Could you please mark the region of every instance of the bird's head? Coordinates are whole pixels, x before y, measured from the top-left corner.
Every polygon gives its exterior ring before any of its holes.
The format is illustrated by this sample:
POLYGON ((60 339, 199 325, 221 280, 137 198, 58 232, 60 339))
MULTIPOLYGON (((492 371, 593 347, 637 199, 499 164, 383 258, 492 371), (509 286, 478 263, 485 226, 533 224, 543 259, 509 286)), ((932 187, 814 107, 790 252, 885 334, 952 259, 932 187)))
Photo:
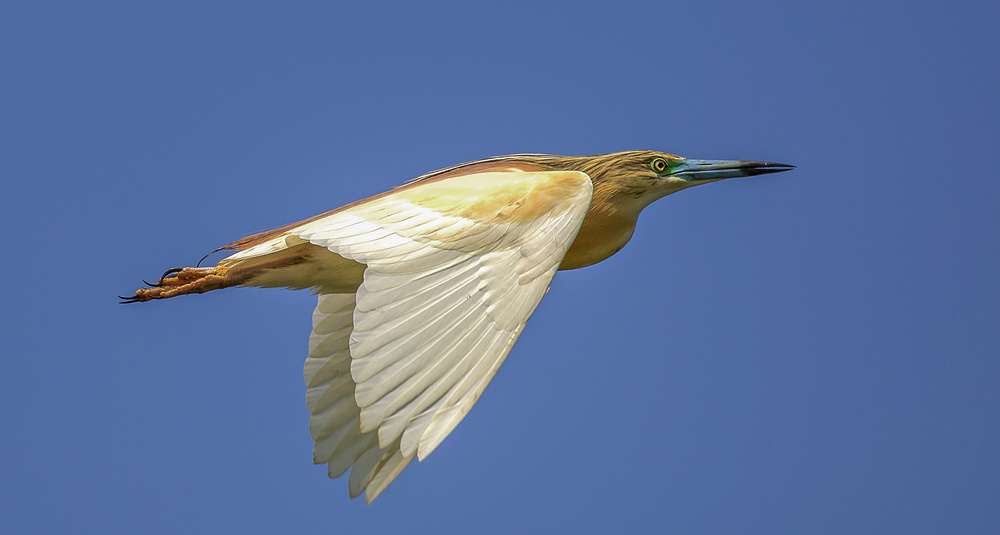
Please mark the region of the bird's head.
POLYGON ((559 166, 575 168, 589 175, 594 183, 595 195, 603 194, 619 200, 634 199, 640 206, 644 206, 662 197, 693 186, 731 178, 746 177, 774 173, 794 169, 793 165, 761 161, 725 160, 704 160, 688 159, 672 154, 654 151, 628 151, 604 155, 565 158, 559 166))
POLYGON ((760 161, 724 160, 694 160, 667 153, 652 151, 629 151, 597 156, 567 157, 538 157, 534 163, 552 170, 576 170, 587 174, 593 182, 593 200, 579 233, 560 269, 572 269, 593 264, 610 256, 622 248, 632 236, 639 213, 649 204, 662 197, 693 186, 730 178, 745 177, 779 172, 794 169, 792 165, 760 161))

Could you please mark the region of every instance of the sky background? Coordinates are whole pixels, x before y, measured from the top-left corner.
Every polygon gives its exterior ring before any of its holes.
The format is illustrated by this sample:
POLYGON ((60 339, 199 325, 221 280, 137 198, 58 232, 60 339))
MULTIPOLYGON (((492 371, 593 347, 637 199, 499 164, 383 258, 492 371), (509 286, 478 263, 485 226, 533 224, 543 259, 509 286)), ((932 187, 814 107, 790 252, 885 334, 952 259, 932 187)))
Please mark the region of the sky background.
POLYGON ((1000 167, 1000 6, 989 2, 788 1, 749 2, 264 3, 260 2, 3 2, 0 6, 0 220, 3 226, 0 272, 0 521, 6 533, 879 533, 997 533, 1000 529, 1000 167), (426 461, 412 464, 372 506, 348 498, 346 479, 328 480, 325 466, 312 466, 302 369, 315 299, 306 292, 243 289, 124 307, 114 297, 235 239, 321 213, 455 163, 508 153, 594 154, 652 148, 694 158, 768 160, 796 164, 795 172, 701 186, 659 201, 644 212, 632 242, 613 258, 592 268, 560 273, 500 372, 470 414, 426 461))

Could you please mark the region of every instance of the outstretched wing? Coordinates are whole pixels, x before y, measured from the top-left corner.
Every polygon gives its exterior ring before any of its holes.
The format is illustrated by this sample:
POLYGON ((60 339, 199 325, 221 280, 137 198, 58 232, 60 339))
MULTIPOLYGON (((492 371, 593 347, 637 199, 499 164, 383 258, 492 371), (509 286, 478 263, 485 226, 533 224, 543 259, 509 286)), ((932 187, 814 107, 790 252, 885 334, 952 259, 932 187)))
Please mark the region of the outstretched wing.
POLYGON ((330 477, 338 477, 353 465, 349 484, 352 498, 366 489, 369 503, 414 459, 428 456, 465 416, 496 372, 547 289, 554 274, 581 225, 591 201, 591 179, 579 172, 524 172, 512 170, 457 176, 379 197, 293 229, 289 233, 344 257, 366 265, 364 280, 356 294, 320 295, 305 371, 311 433, 316 442, 314 462, 328 463, 330 477))

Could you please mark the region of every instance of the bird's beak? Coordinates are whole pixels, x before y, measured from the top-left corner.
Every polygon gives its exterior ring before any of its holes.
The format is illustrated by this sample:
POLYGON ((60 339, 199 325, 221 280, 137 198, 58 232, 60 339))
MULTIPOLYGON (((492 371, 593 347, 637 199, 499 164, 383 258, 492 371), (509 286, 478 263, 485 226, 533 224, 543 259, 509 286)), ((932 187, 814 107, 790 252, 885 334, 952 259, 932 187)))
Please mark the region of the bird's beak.
POLYGON ((722 179, 752 176, 775 173, 795 169, 793 165, 772 162, 728 160, 696 160, 688 159, 675 163, 669 174, 690 181, 720 180, 722 179))

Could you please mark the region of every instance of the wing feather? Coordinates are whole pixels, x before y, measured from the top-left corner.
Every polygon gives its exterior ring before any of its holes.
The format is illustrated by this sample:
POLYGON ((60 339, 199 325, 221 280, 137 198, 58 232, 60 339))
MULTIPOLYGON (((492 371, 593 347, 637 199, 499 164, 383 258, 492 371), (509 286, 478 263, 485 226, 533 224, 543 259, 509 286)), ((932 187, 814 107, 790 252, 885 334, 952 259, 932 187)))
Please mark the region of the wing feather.
POLYGON ((364 280, 355 294, 321 295, 314 314, 309 356, 304 370, 315 463, 327 463, 330 477, 338 477, 351 469, 348 485, 352 497, 365 493, 369 502, 379 495, 414 458, 425 459, 469 412, 504 360, 544 293, 581 225, 590 203, 592 184, 584 173, 501 171, 456 176, 382 196, 291 229, 288 234, 365 265, 364 280))
MULTIPOLYGON (((446 389, 443 393, 440 388, 435 393, 441 396, 429 407, 421 412, 407 427, 402 436, 401 447, 404 452, 415 451, 420 458, 424 458, 432 452, 436 444, 428 442, 425 447, 424 443, 429 428, 434 422, 435 418, 449 410, 453 406, 449 402, 449 393, 461 388, 462 379, 475 373, 474 366, 486 359, 478 359, 470 355, 465 357, 459 365, 449 371, 444 380, 437 383, 446 389)), ((494 330, 477 345, 478 351, 476 355, 480 354, 488 356, 494 355, 503 349, 506 332, 494 330)), ((457 426, 457 420, 452 427, 457 426)), ((434 396, 428 396, 429 400, 434 396)))

